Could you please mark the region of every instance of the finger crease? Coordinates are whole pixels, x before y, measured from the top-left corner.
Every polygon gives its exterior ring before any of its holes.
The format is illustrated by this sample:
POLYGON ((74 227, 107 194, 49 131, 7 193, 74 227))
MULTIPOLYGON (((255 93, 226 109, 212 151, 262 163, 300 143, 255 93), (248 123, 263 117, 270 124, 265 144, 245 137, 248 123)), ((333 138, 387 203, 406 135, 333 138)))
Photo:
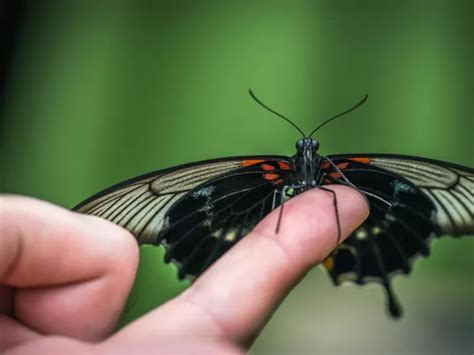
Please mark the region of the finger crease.
POLYGON ((283 258, 283 263, 289 264, 290 265, 294 262, 294 258, 282 244, 279 240, 274 238, 274 235, 270 235, 265 233, 259 232, 255 232, 255 236, 253 237, 260 238, 267 241, 268 241, 275 246, 276 246, 276 248, 280 250, 280 254, 282 254, 283 258))
POLYGON ((22 239, 21 237, 16 239, 16 246, 13 254, 14 256, 13 258, 7 267, 4 273, 1 278, 2 280, 7 281, 12 275, 17 268, 23 255, 24 250, 24 246, 23 237, 22 239))
POLYGON ((207 318, 214 324, 215 324, 218 331, 218 336, 222 336, 224 337, 229 334, 233 334, 230 331, 230 327, 222 320, 217 317, 212 310, 203 304, 193 299, 197 297, 193 294, 200 292, 194 288, 190 288, 188 293, 182 294, 184 302, 197 310, 201 313, 207 318))

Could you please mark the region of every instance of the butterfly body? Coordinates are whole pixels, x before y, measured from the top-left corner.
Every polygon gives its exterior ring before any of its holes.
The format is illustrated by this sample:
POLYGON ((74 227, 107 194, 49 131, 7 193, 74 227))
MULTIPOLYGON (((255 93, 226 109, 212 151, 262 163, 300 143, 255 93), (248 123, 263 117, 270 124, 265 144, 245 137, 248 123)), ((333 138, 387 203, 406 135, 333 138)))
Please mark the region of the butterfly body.
POLYGON ((316 139, 304 138, 298 140, 296 143, 296 148, 297 152, 290 160, 290 165, 293 171, 292 178, 290 182, 292 186, 298 186, 300 191, 304 191, 321 185, 322 177, 320 173, 321 169, 322 157, 317 152, 319 148, 319 143, 316 139))

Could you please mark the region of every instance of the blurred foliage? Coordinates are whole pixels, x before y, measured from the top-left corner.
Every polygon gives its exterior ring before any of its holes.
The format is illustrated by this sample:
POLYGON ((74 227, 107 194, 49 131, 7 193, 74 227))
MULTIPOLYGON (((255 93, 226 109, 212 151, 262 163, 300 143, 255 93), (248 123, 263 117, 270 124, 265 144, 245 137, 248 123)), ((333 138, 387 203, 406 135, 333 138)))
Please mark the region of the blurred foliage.
MULTIPOLYGON (((307 132, 329 116, 350 107, 368 91, 370 100, 362 108, 318 132, 322 154, 346 152, 385 152, 419 155, 473 166, 473 78, 474 46, 472 42, 474 3, 470 1, 377 1, 373 0, 321 1, 133 1, 51 0, 31 3, 15 56, 4 106, 0 108, 5 124, 0 136, 0 191, 32 195, 70 208, 93 193, 118 181, 150 171, 187 162, 216 157, 252 154, 293 154, 297 132, 281 120, 264 111, 250 99, 246 91, 251 87, 267 104, 287 114, 307 132)), ((378 286, 333 288, 325 275, 316 269, 293 291, 252 349, 257 353, 279 352, 284 353, 393 353, 472 352, 474 324, 473 241, 445 239, 434 243, 431 258, 418 262, 411 278, 397 278, 395 286, 406 309, 406 317, 396 323, 384 315, 383 294, 378 286)), ((137 281, 122 321, 127 322, 171 297, 187 286, 176 281, 174 267, 163 265, 160 248, 144 247, 137 281)))

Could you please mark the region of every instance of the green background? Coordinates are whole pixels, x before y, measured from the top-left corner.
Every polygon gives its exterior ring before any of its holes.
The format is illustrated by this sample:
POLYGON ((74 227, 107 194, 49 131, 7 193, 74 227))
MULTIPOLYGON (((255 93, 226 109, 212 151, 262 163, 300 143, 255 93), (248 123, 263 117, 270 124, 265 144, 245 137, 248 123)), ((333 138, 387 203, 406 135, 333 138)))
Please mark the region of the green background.
MULTIPOLYGON (((298 133, 283 121, 260 108, 246 93, 249 87, 268 104, 288 115, 305 131, 311 131, 320 121, 353 105, 368 91, 370 100, 358 110, 318 132, 322 154, 350 152, 386 152, 424 156, 473 166, 474 60, 472 1, 92 1, 38 1, 30 8, 14 58, 5 104, 0 108, 6 122, 0 135, 0 191, 35 196, 70 208, 93 193, 118 181, 157 169, 215 157, 254 154, 293 154, 298 133)), ((405 310, 405 318, 393 322, 385 314, 384 294, 379 286, 334 288, 322 269, 314 269, 280 307, 251 350, 255 353, 472 353, 474 328, 473 241, 446 238, 433 243, 431 258, 418 261, 410 278, 396 277, 394 284, 405 310)), ((121 322, 129 321, 179 292, 186 285, 176 281, 173 266, 164 266, 159 248, 143 247, 139 275, 121 322)))

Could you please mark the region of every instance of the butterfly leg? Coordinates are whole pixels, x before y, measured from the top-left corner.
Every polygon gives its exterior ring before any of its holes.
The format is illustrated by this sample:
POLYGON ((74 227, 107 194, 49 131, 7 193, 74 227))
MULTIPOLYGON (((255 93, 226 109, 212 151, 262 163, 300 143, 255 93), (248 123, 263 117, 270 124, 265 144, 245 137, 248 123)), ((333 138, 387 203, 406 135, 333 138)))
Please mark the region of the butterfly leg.
MULTIPOLYGON (((283 215, 284 201, 286 195, 288 191, 291 187, 287 185, 284 185, 280 192, 280 204, 279 202, 280 209, 276 227, 275 234, 278 234, 280 228, 282 216, 283 215)), ((275 198, 274 201, 275 203, 275 198)))
MULTIPOLYGON (((282 191, 280 191, 276 189, 275 189, 273 193, 272 208, 272 210, 276 208, 278 206, 277 203, 277 195, 278 193, 282 194, 282 191)), ((280 199, 281 201, 281 198, 280 199)))
MULTIPOLYGON (((332 160, 327 157, 324 157, 324 161, 325 160, 332 166, 335 171, 339 173, 342 179, 343 180, 339 179, 333 177, 327 174, 327 178, 331 180, 347 186, 349 186, 355 189, 360 193, 363 195, 367 202, 368 204, 367 197, 368 196, 370 196, 384 203, 389 207, 391 208, 392 204, 384 199, 374 194, 367 191, 365 191, 359 188, 352 183, 337 166, 332 160)), ((370 203, 369 206, 370 208, 370 203)))
POLYGON ((350 182, 350 181, 331 159, 330 159, 327 157, 323 157, 323 159, 329 163, 337 173, 339 173, 341 177, 348 185, 353 187, 353 188, 357 189, 357 187, 350 182))
POLYGON ((302 189, 306 186, 303 185, 284 185, 280 192, 280 202, 279 206, 281 206, 278 219, 276 228, 275 233, 278 234, 281 225, 282 215, 283 217, 284 200, 286 196, 289 196, 288 192, 291 188, 293 190, 302 189))
POLYGON ((385 204, 390 208, 392 207, 392 203, 375 194, 372 193, 361 189, 355 186, 351 183, 348 183, 344 180, 339 179, 329 175, 324 176, 332 182, 351 187, 355 189, 364 197, 368 204, 370 209, 370 205, 367 199, 367 196, 374 197, 372 198, 376 199, 385 204))
POLYGON ((314 187, 328 192, 332 194, 333 200, 333 204, 335 212, 336 217, 337 229, 338 233, 337 244, 338 246, 341 240, 341 228, 339 215, 337 198, 336 193, 332 190, 323 186, 316 186, 318 187, 314 187))

